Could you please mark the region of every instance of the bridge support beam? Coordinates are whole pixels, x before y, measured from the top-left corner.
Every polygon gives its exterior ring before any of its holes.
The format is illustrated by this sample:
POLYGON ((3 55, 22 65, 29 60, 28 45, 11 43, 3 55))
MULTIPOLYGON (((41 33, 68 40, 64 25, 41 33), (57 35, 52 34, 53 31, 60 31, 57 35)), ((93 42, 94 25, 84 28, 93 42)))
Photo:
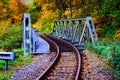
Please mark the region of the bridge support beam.
POLYGON ((31 51, 31 32, 30 19, 30 14, 24 14, 22 25, 23 24, 22 28, 23 26, 23 45, 22 43, 24 51, 24 56, 27 56, 29 51, 30 53, 31 51))

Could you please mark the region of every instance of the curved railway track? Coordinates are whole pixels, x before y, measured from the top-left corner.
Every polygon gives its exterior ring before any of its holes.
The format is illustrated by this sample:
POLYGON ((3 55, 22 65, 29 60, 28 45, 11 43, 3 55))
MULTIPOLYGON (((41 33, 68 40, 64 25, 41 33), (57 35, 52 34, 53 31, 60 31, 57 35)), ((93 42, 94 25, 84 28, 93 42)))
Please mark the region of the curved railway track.
POLYGON ((50 45, 51 46, 53 47, 50 47, 50 51, 57 53, 56 54, 55 58, 54 59, 48 68, 38 77, 37 78, 36 80, 40 80, 46 73, 46 72, 50 70, 50 69, 54 64, 56 60, 57 62, 57 59, 59 55, 60 51, 59 53, 59 47, 55 42, 44 36, 42 36, 44 40, 46 40, 50 45))
POLYGON ((51 50, 57 50, 56 53, 56 57, 54 59, 52 64, 46 69, 44 73, 39 76, 36 80, 79 80, 80 69, 81 65, 81 59, 80 54, 77 48, 70 43, 64 40, 57 38, 56 38, 52 36, 48 35, 49 36, 43 36, 44 39, 49 42, 50 45, 52 45, 51 48, 51 50), (53 47, 54 45, 54 49, 52 49, 53 47), (59 49, 58 47, 59 45, 59 49), (50 39, 52 40, 49 40, 50 39))

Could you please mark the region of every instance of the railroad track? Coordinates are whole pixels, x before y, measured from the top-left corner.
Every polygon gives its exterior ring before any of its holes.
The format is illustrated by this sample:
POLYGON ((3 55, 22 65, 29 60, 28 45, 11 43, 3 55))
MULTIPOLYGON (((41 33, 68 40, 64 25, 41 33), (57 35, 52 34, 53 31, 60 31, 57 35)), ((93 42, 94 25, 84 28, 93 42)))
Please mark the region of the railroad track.
POLYGON ((64 40, 57 38, 56 38, 52 36, 48 35, 45 37, 44 35, 43 38, 47 41, 48 41, 51 46, 52 44, 51 48, 53 48, 54 45, 54 49, 50 49, 53 50, 57 50, 56 53, 56 57, 54 59, 52 64, 48 67, 44 73, 39 76, 36 80, 79 80, 80 71, 81 63, 81 59, 80 54, 76 47, 74 46, 70 43, 64 40), (49 40, 50 39, 52 40, 49 40))

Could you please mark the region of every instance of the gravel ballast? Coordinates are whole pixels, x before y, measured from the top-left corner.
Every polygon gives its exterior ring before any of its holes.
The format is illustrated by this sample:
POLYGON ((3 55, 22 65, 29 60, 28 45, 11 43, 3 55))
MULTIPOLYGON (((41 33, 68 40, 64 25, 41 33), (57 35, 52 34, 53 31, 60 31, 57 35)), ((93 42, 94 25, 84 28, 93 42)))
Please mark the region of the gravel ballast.
POLYGON ((37 56, 32 63, 31 63, 27 65, 22 68, 15 71, 12 76, 9 80, 35 80, 38 76, 44 72, 46 68, 50 65, 56 54, 53 52, 49 54, 47 54, 37 55, 37 56))

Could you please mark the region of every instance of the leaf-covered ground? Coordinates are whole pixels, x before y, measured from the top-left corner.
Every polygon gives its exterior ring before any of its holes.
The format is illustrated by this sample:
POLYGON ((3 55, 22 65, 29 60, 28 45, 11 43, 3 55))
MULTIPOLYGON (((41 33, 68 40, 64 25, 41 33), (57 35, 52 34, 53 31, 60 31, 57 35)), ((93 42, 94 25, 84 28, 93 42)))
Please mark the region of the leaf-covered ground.
POLYGON ((81 78, 84 80, 113 80, 110 75, 109 73, 108 66, 105 65, 105 64, 101 59, 99 55, 95 54, 92 52, 88 50, 84 50, 82 54, 83 57, 82 62, 83 62, 82 67, 82 73, 81 78))

